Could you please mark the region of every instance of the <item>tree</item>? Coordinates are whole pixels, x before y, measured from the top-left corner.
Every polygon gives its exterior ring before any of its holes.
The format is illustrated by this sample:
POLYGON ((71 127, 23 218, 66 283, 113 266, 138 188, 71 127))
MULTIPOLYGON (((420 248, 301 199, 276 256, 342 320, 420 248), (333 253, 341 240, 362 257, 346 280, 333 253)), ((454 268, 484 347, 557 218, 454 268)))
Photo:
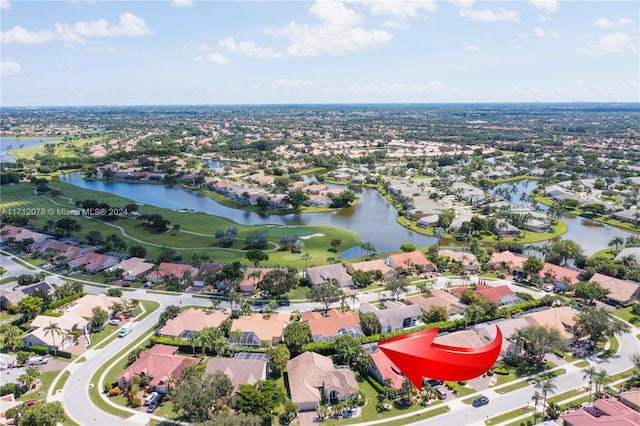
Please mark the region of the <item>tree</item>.
POLYGON ((337 252, 338 248, 342 243, 342 240, 339 238, 332 238, 330 242, 330 244, 334 252, 337 252))
POLYGON ((51 335, 52 337, 55 355, 57 356, 57 350, 58 348, 55 341, 55 337, 64 334, 64 332, 58 323, 50 321, 49 320, 49 325, 44 327, 43 329, 44 333, 44 336, 51 335))
POLYGON ((22 333, 23 334, 22 330, 17 326, 12 325, 9 323, 0 324, 0 349, 4 349, 12 351, 15 351, 23 347, 22 333))
POLYGON ((406 277, 400 277, 396 276, 396 277, 389 279, 385 285, 385 289, 391 293, 394 299, 398 299, 400 294, 408 291, 409 286, 409 282, 406 277))
POLYGON ((325 314, 328 310, 330 305, 338 301, 343 291, 334 284, 329 282, 324 282, 319 285, 313 286, 308 295, 309 299, 316 303, 320 303, 324 306, 325 314))
POLYGON ((340 335, 333 341, 332 346, 336 354, 336 360, 338 364, 348 365, 352 367, 356 365, 360 358, 365 355, 364 350, 357 339, 352 336, 346 335, 340 335))
POLYGON ((270 421, 273 410, 282 404, 287 400, 286 390, 275 381, 267 381, 261 380, 252 385, 245 384, 241 384, 235 398, 235 403, 234 408, 239 411, 244 413, 257 415, 262 418, 265 423, 270 421))
POLYGON ((187 367, 183 370, 182 381, 173 389, 172 394, 173 408, 174 412, 183 412, 185 417, 190 421, 195 422, 200 422, 209 420, 214 413, 221 413, 229 403, 233 387, 230 377, 222 372, 218 371, 213 374, 204 374, 204 366, 195 364, 187 367))
POLYGON ((127 361, 128 365, 132 364, 139 358, 141 353, 142 353, 143 349, 142 347, 138 347, 134 349, 127 355, 127 361))
POLYGON ((367 253, 367 256, 370 256, 376 253, 376 249, 372 242, 363 242, 360 247, 361 249, 367 253))
POLYGON ((594 382, 595 377, 597 373, 597 369, 593 366, 584 369, 583 372, 583 379, 588 379, 589 391, 589 398, 588 402, 591 403, 592 385, 594 382))
POLYGON ((17 302, 18 310, 23 316, 23 320, 28 321, 34 319, 42 310, 43 302, 40 298, 33 296, 28 296, 17 302))
POLYGON ((583 250, 581 246, 573 241, 563 239, 548 246, 547 247, 545 255, 545 260, 548 262, 560 265, 566 265, 569 260, 576 262, 584 257, 583 250))
POLYGON ((544 262, 540 259, 539 259, 531 255, 523 264, 522 268, 525 275, 525 277, 530 276, 534 276, 538 274, 544 267, 544 262))
POLYGON ((279 269, 275 269, 270 271, 263 276, 261 281, 258 285, 259 288, 269 293, 270 295, 279 296, 298 286, 298 278, 295 272, 291 270, 279 269))
POLYGON ((268 261, 269 257, 267 253, 266 253, 261 250, 255 249, 250 249, 245 255, 246 258, 253 263, 255 267, 258 267, 260 262, 263 261, 268 261))
POLYGON ((196 426, 263 426, 263 420, 258 416, 241 413, 233 413, 229 411, 223 411, 221 412, 210 416, 209 420, 201 423, 197 423, 196 426))
POLYGON ((109 317, 108 312, 98 306, 97 306, 92 309, 92 316, 90 326, 92 332, 96 332, 102 330, 105 324, 109 317))
POLYGON ((379 320, 377 316, 371 312, 366 312, 364 313, 360 313, 360 325, 363 332, 366 336, 369 336, 381 333, 381 325, 379 320))
POLYGON ((615 254, 619 253, 624 243, 624 239, 620 236, 615 237, 609 241, 608 246, 611 247, 615 247, 615 254))
POLYGON ((284 199, 285 202, 291 205, 294 210, 297 211, 303 206, 308 204, 309 200, 309 196, 304 192, 300 189, 296 189, 288 192, 284 199))
POLYGON ((147 252, 146 248, 140 245, 133 245, 129 247, 128 252, 131 257, 134 257, 145 258, 147 252))
POLYGON ((537 325, 532 325, 518 329, 511 337, 511 338, 523 351, 527 357, 537 364, 541 364, 544 360, 545 354, 555 351, 566 351, 566 344, 564 339, 558 330, 554 328, 550 328, 537 325))
POLYGON ((178 306, 174 305, 168 305, 161 314, 159 320, 160 324, 163 325, 170 319, 177 317, 180 312, 180 308, 178 306))
POLYGON ((269 360, 269 364, 271 372, 276 376, 281 375, 286 368, 288 362, 290 358, 290 353, 286 346, 282 344, 280 344, 267 350, 267 355, 269 360))
POLYGON ((306 322, 300 321, 292 321, 284 328, 283 337, 285 344, 290 351, 290 355, 294 357, 303 352, 303 346, 311 342, 310 333, 310 327, 306 322))
POLYGON ((613 335, 623 333, 629 331, 629 326, 626 324, 613 318, 605 308, 585 307, 582 312, 578 315, 578 320, 576 325, 577 331, 577 335, 581 337, 586 336, 591 340, 596 343, 600 342, 613 335))
POLYGON ((63 423, 67 419, 63 408, 60 401, 50 403, 44 402, 38 402, 30 406, 27 406, 23 404, 7 411, 6 416, 8 418, 14 418, 16 426, 55 426, 59 423, 63 423))
POLYGON ((122 290, 119 288, 109 288, 107 291, 107 296, 114 297, 122 297, 122 290))
POLYGON ((416 248, 415 244, 406 243, 401 245, 400 248, 403 252, 411 252, 416 250, 416 248))
POLYGON ((554 392, 558 388, 553 382, 553 376, 540 381, 536 384, 536 388, 541 390, 543 399, 543 404, 542 413, 546 412, 546 403, 547 395, 554 392))
POLYGON ((535 426, 536 422, 537 406, 539 402, 542 398, 542 395, 536 390, 531 398, 533 402, 533 423, 535 426))
POLYGON ((438 305, 433 305, 429 310, 427 316, 429 322, 434 322, 445 321, 449 318, 449 314, 446 308, 438 305))
POLYGON ((592 304, 594 300, 603 300, 610 290, 603 288, 600 284, 591 281, 587 282, 582 281, 577 284, 575 288, 574 295, 584 300, 587 304, 592 304))
POLYGON ((311 258, 311 255, 309 253, 305 253, 302 255, 302 259, 305 260, 305 269, 308 268, 308 262, 311 258))

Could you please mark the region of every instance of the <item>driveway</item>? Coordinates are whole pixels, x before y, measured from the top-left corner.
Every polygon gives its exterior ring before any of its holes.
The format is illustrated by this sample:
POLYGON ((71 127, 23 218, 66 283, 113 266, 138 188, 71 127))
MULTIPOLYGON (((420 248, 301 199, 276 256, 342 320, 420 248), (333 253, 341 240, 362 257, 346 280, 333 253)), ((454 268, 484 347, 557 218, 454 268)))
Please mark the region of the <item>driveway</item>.
POLYGON ((316 425, 318 424, 317 419, 317 415, 315 411, 306 411, 304 412, 300 412, 298 415, 299 421, 300 426, 309 426, 316 425))

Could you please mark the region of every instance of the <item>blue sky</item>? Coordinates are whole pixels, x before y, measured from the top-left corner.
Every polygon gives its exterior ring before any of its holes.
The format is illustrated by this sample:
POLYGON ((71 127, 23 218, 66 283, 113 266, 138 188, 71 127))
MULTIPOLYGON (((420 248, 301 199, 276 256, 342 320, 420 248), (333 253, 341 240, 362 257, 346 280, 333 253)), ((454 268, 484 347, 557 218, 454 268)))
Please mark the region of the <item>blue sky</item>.
POLYGON ((257 1, 22 1, 0 0, 1 26, 1 104, 5 106, 197 104, 476 102, 640 101, 639 1, 570 1, 540 0, 503 2, 463 0, 439 1, 257 1))

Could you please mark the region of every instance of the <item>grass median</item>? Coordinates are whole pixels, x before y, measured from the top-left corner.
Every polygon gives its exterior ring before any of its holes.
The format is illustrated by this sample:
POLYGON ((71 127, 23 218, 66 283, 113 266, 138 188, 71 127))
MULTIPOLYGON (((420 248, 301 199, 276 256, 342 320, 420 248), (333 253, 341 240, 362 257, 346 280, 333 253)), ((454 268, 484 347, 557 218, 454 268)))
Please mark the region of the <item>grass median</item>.
POLYGON ((513 391, 529 386, 529 384, 527 380, 522 380, 517 382, 499 389, 496 389, 495 392, 501 394, 509 393, 509 392, 513 391))
POLYGON ((500 415, 485 420, 485 425, 495 425, 511 419, 525 414, 532 411, 534 409, 527 405, 500 415))

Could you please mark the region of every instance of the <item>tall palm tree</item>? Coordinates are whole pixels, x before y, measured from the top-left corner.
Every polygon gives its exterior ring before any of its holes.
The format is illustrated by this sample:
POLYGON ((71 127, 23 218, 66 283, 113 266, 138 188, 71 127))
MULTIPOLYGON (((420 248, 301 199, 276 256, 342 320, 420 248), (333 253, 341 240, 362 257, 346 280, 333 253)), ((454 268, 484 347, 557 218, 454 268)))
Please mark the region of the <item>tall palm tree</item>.
POLYGON ((596 387, 595 395, 602 394, 604 386, 605 385, 611 381, 611 379, 606 370, 602 369, 601 369, 595 374, 594 378, 594 382, 596 387))
POLYGON ((583 379, 588 379, 589 381, 589 402, 591 402, 592 388, 595 376, 596 376, 597 372, 596 368, 594 366, 590 366, 590 367, 584 369, 583 372, 583 379))
POLYGON ((611 247, 615 247, 615 251, 617 255, 621 248, 624 244, 624 240, 621 236, 616 236, 609 241, 608 246, 611 247))
POLYGON ((301 258, 305 260, 305 269, 309 268, 308 267, 308 260, 312 259, 311 258, 311 255, 308 253, 304 253, 301 258))
POLYGON ((355 311, 355 303, 359 300, 358 295, 357 293, 352 293, 348 296, 352 303, 352 307, 355 311))
POLYGON ((202 342, 201 333, 196 331, 190 333, 188 339, 193 351, 193 355, 195 355, 195 348, 198 344, 202 342))
POLYGON ((542 393, 543 399, 543 410, 542 408, 543 417, 546 410, 546 403, 547 395, 554 392, 558 387, 552 382, 553 378, 548 378, 536 384, 536 388, 540 389, 542 393))
POLYGON ((537 406, 539 402, 542 398, 542 395, 536 390, 531 398, 533 402, 533 420, 534 425, 536 421, 536 414, 537 406))
POLYGON ((58 323, 55 323, 50 321, 48 326, 47 326, 43 328, 44 334, 46 336, 50 334, 52 338, 54 345, 54 353, 57 357, 57 346, 55 342, 55 336, 58 336, 64 333, 64 332, 58 323))

